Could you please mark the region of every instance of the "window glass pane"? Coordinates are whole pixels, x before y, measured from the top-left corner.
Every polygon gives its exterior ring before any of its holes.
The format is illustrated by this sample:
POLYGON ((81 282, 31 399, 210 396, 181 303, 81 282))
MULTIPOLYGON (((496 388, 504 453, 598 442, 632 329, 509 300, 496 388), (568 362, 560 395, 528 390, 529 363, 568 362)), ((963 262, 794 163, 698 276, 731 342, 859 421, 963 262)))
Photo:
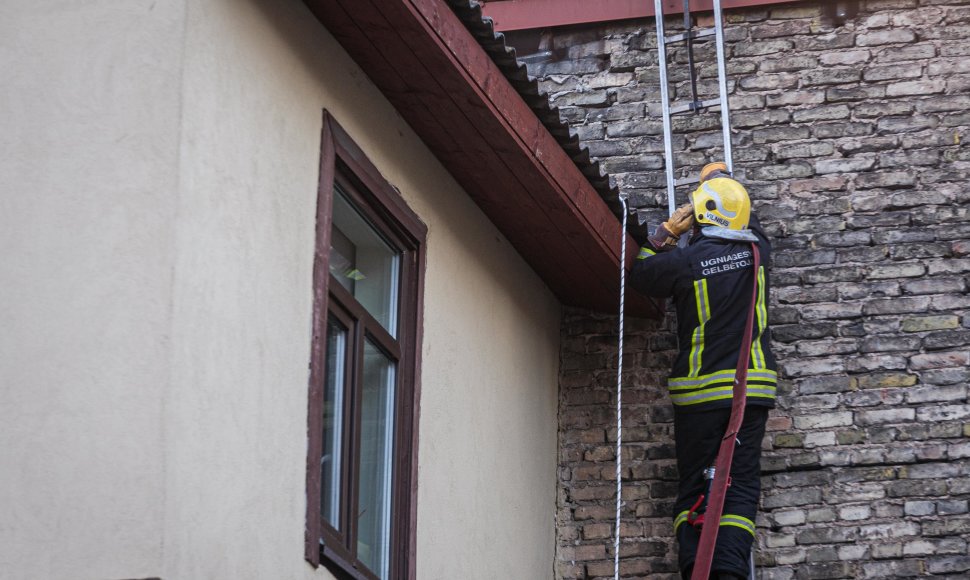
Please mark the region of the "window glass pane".
POLYGON ((361 435, 358 519, 358 559, 380 578, 389 578, 390 548, 392 461, 394 438, 395 364, 367 340, 364 350, 363 378, 361 402, 361 435))
POLYGON ((380 236, 374 228, 356 211, 339 185, 335 183, 330 255, 330 271, 339 281, 360 303, 392 336, 396 336, 398 278, 401 258, 380 236))
POLYGON ((326 373, 324 388, 323 421, 323 454, 321 458, 321 512, 323 519, 336 529, 340 530, 340 504, 344 400, 345 369, 347 336, 347 330, 331 316, 328 320, 327 332, 326 373))

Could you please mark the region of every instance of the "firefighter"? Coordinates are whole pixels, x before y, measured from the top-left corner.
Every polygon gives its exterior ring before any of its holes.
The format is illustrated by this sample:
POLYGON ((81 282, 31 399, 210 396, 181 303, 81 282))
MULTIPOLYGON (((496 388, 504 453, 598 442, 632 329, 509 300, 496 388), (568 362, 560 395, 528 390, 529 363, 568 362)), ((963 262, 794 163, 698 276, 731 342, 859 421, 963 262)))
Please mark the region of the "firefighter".
POLYGON ((690 202, 677 209, 648 239, 631 269, 631 285, 643 294, 660 298, 673 297, 676 309, 679 350, 667 385, 674 408, 676 453, 679 476, 678 494, 674 508, 674 526, 679 545, 679 567, 684 578, 689 578, 697 552, 709 484, 704 472, 713 466, 728 423, 732 402, 733 382, 753 291, 754 276, 752 243, 756 244, 761 255, 748 376, 746 409, 736 445, 711 570, 713 579, 748 578, 760 487, 760 451, 769 408, 774 406, 777 377, 767 321, 768 281, 765 271, 770 264, 770 244, 752 209, 746 189, 728 173, 725 163, 711 163, 702 168, 699 187, 690 195, 690 202), (690 231, 687 246, 678 247, 679 238, 690 231))

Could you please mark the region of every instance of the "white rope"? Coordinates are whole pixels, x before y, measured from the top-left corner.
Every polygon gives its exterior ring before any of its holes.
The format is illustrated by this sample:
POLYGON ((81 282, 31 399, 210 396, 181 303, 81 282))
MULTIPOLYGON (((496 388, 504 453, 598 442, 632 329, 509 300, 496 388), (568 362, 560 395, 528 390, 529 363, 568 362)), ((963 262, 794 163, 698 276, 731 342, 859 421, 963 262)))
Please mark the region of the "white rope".
POLYGON ((619 580, 619 563, 622 492, 621 474, 622 466, 621 452, 622 438, 622 381, 624 329, 625 293, 626 234, 628 212, 625 195, 620 194, 623 214, 621 236, 620 281, 619 330, 617 365, 617 386, 616 415, 617 432, 616 447, 616 503, 614 549, 614 580, 619 580))

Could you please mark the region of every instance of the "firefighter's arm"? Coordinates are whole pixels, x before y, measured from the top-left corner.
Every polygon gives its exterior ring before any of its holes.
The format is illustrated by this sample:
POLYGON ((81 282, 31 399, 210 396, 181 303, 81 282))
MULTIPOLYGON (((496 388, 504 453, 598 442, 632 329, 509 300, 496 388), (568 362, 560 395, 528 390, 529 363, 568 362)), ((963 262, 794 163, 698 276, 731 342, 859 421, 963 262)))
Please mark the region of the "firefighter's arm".
POLYGON ((677 243, 681 235, 690 229, 693 223, 693 210, 691 204, 685 204, 676 210, 667 221, 658 226, 654 233, 650 235, 633 262, 630 273, 631 286, 644 295, 655 297, 671 297, 679 273, 685 266, 681 250, 677 248, 677 243))
POLYGON ((672 296, 675 284, 682 270, 685 266, 685 258, 681 249, 676 247, 668 251, 658 253, 650 247, 649 243, 640 249, 639 255, 634 259, 630 271, 630 284, 637 291, 647 296, 662 298, 672 296))

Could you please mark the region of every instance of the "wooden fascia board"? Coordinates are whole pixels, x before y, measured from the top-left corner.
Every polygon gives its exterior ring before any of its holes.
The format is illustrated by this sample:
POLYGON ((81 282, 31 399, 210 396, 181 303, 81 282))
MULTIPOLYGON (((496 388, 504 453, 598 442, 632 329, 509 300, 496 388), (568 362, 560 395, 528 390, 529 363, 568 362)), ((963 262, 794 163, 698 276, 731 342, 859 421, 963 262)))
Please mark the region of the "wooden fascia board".
MULTIPOLYGON (((650 0, 492 0, 484 3, 483 12, 493 20, 496 31, 509 31, 603 22, 649 17, 655 14, 654 2, 650 0)), ((724 9, 773 4, 792 3, 793 0, 782 1, 776 0, 723 0, 722 5, 724 9)), ((662 6, 665 14, 683 14, 683 0, 663 0, 662 6)), ((704 12, 713 10, 713 0, 694 0, 691 4, 691 12, 704 12)))
MULTIPOLYGON (((615 310, 618 302, 619 223, 601 198, 453 12, 440 0, 306 0, 313 12, 350 53, 469 194, 564 303, 607 311, 615 310)), ((656 316, 654 303, 634 295, 627 303, 632 314, 656 316)), ((628 248, 635 247, 628 237, 628 248)))

